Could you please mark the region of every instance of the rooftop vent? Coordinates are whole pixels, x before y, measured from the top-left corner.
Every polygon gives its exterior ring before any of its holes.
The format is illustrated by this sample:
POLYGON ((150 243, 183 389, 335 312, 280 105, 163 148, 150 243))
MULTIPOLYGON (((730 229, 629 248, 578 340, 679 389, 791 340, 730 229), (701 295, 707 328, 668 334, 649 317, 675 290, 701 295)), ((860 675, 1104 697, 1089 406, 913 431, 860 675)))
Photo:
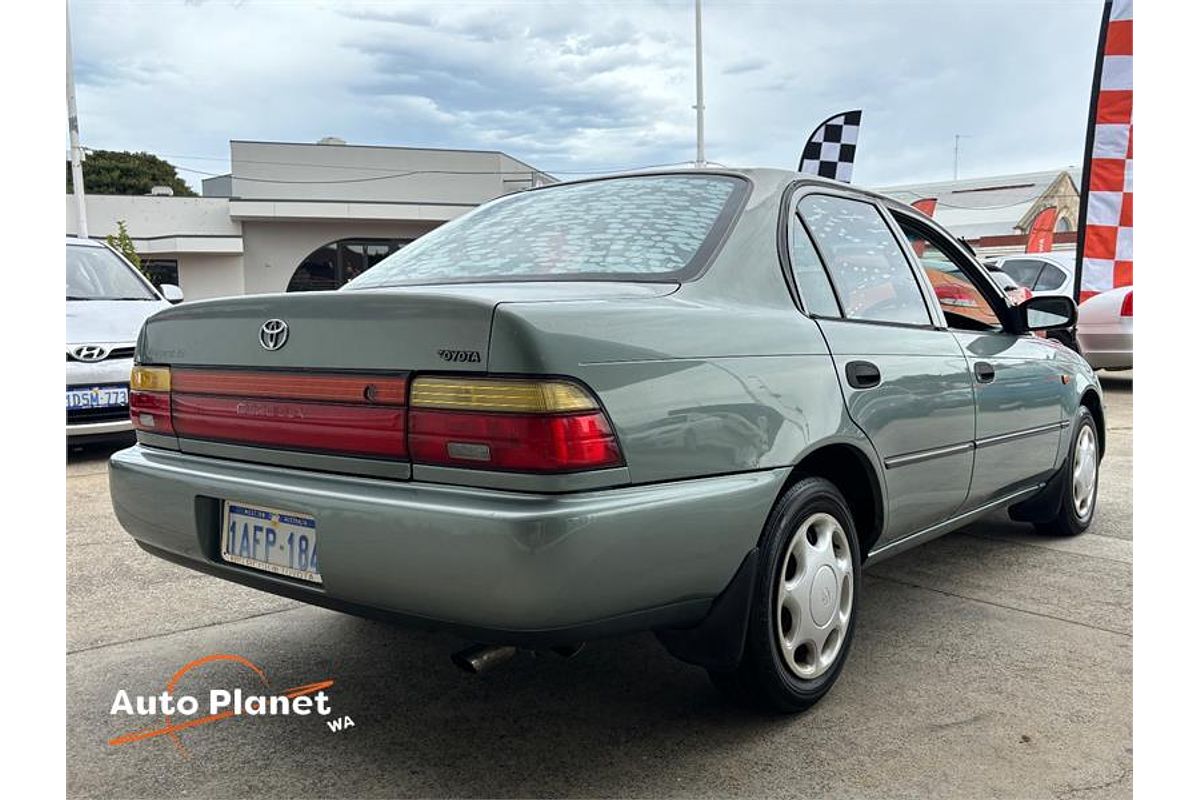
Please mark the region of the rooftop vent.
POLYGON ((327 136, 318 140, 316 144, 325 145, 345 145, 346 141, 340 137, 334 136, 327 136))

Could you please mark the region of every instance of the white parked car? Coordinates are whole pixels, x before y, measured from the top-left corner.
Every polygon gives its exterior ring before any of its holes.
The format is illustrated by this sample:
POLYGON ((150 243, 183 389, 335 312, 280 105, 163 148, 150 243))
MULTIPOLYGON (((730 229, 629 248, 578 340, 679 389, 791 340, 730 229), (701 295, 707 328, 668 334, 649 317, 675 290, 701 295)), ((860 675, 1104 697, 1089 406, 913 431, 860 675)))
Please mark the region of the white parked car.
POLYGON ((1080 304, 1078 311, 1077 336, 1081 352, 1094 369, 1109 369, 1113 370, 1130 369, 1133 365, 1133 286, 1127 286, 1114 289, 1092 296, 1080 304))
POLYGON ((1074 296, 1075 251, 1054 251, 1045 253, 1012 255, 998 258, 993 263, 1020 285, 1030 290, 1032 296, 1049 295, 1061 295, 1074 296))
POLYGON ((90 240, 66 237, 66 434, 70 443, 86 437, 108 436, 132 431, 129 409, 128 389, 136 339, 144 319, 183 298, 178 286, 164 285, 161 293, 124 258, 104 244, 90 240))

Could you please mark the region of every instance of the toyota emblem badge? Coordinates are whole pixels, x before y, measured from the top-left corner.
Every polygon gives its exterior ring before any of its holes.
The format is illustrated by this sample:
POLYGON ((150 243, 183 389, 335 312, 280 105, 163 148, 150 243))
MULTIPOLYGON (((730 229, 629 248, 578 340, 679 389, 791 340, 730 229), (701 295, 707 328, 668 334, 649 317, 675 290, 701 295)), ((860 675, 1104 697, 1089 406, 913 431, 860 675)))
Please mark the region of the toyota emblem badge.
POLYGON ((264 321, 259 333, 259 340, 262 347, 269 351, 275 351, 281 349, 287 341, 289 332, 289 326, 284 320, 276 318, 264 321))

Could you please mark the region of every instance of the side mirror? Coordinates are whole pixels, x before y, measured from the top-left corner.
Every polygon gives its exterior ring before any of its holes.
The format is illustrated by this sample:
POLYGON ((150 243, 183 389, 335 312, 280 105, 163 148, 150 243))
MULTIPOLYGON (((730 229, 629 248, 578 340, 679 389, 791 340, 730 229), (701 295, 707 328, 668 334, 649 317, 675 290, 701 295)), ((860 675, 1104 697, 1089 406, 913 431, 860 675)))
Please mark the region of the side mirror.
POLYGON ((1046 295, 1029 298, 1017 308, 1019 324, 1023 331, 1028 332, 1070 328, 1075 325, 1077 318, 1077 306, 1071 297, 1056 295, 1046 295))
POLYGON ((183 292, 179 286, 172 284, 164 284, 160 286, 160 291, 165 300, 172 304, 176 304, 183 301, 184 297, 183 292))

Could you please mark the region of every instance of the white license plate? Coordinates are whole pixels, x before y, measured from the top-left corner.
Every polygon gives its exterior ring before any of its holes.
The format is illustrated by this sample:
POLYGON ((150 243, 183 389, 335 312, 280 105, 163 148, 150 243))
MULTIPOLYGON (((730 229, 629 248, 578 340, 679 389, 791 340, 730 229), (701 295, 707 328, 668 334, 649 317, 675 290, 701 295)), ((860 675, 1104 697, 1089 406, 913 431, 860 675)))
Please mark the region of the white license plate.
POLYGON ((258 507, 239 502, 228 501, 223 504, 222 544, 221 553, 224 560, 240 565, 316 583, 322 582, 319 568, 315 518, 309 515, 258 507))
POLYGON ((113 386, 79 387, 66 390, 66 406, 67 410, 128 406, 128 389, 126 385, 113 386))

